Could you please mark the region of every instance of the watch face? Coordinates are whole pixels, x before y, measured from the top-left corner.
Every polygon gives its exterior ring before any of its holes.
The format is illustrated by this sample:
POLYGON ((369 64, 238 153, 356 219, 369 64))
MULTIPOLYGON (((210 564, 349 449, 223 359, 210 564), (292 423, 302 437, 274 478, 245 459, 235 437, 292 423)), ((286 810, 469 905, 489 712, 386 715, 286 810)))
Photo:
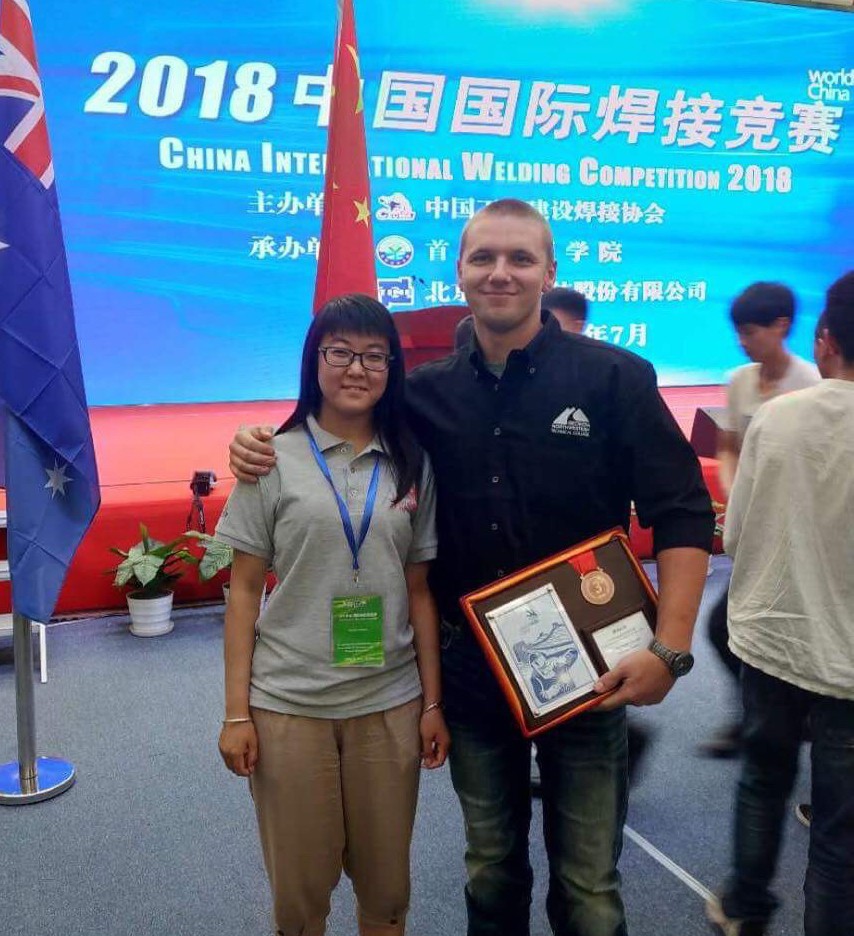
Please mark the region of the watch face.
POLYGON ((680 677, 685 675, 690 672, 694 664, 694 658, 692 654, 688 653, 681 653, 676 655, 672 665, 673 672, 676 677, 680 677))

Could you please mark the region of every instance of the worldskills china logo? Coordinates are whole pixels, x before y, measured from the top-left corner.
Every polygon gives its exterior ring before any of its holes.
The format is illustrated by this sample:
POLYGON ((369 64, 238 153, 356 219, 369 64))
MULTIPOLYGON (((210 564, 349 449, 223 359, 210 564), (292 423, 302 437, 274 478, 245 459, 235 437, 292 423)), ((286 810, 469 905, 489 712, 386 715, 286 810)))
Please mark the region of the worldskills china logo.
POLYGON ((412 243, 406 238, 399 235, 391 235, 381 239, 376 248, 377 259, 385 266, 395 269, 399 269, 409 264, 414 257, 414 249, 412 243))
POLYGON ((416 214, 407 197, 401 192, 386 196, 379 196, 380 208, 376 211, 375 218, 379 221, 393 221, 410 222, 415 220, 416 214))
POLYGON ((567 407, 553 422, 551 428, 552 433, 588 438, 590 437, 590 422, 584 411, 577 407, 567 407))
POLYGON ((808 80, 807 93, 811 100, 834 103, 850 102, 854 88, 854 68, 849 69, 840 69, 835 71, 815 69, 808 69, 808 80))

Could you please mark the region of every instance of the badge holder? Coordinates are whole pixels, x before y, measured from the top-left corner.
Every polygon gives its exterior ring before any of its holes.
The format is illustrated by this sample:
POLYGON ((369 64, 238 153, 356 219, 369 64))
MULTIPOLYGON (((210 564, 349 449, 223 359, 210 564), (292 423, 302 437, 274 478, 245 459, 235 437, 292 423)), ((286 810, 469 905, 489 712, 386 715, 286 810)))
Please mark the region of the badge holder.
MULTIPOLYGON (((331 609, 331 662, 333 666, 366 666, 381 667, 385 664, 382 596, 357 594, 333 597, 331 609)), ((342 524, 342 528, 352 555, 352 564, 354 589, 359 587, 359 553, 369 531, 375 506, 380 474, 380 456, 376 454, 358 538, 355 533, 347 505, 336 488, 328 465, 309 427, 306 423, 304 427, 311 451, 319 469, 327 481, 335 498, 342 524)))
POLYGON ((353 595, 332 598, 332 665, 337 667, 346 666, 369 666, 380 667, 384 665, 384 642, 382 597, 377 595, 353 595))

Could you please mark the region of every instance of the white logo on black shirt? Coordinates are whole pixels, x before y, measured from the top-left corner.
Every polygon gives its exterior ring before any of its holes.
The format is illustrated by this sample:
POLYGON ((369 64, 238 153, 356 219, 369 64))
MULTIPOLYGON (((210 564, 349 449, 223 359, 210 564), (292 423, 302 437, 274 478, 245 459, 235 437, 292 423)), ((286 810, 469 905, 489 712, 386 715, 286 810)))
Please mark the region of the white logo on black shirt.
POLYGON ((590 422, 585 413, 578 407, 568 407, 552 422, 551 431, 556 434, 571 435, 588 438, 590 434, 590 422))

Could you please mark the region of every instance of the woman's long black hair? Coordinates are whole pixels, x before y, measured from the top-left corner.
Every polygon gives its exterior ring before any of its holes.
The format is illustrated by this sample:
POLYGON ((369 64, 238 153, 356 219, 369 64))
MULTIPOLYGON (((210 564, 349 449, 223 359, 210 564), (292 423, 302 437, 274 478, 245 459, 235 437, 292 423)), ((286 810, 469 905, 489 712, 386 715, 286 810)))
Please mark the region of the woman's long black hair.
POLYGON ((318 378, 318 364, 319 348, 324 337, 334 334, 353 334, 383 337, 388 340, 390 358, 387 387, 374 408, 373 415, 375 429, 394 466, 396 478, 396 494, 394 503, 399 502, 417 482, 421 469, 423 453, 406 421, 404 397, 405 369, 400 339, 391 315, 381 303, 367 295, 349 294, 330 300, 319 309, 306 336, 302 357, 299 398, 294 412, 276 432, 283 433, 305 422, 308 415, 319 416, 322 399, 318 378))

